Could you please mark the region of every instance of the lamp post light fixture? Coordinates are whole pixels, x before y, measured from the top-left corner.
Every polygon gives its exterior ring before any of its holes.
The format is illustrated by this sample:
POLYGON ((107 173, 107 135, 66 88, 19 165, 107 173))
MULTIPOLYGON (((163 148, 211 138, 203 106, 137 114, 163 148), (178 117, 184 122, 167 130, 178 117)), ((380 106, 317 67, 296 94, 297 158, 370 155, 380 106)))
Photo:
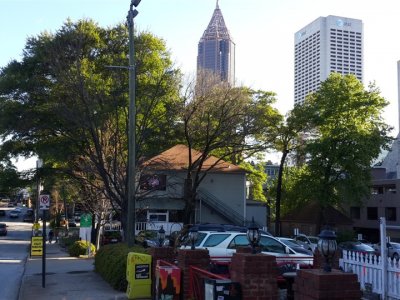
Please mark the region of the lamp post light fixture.
POLYGON ((252 221, 249 226, 247 232, 247 238, 252 248, 252 253, 255 254, 257 253, 257 249, 256 248, 258 247, 261 235, 260 234, 258 225, 254 222, 254 217, 252 217, 252 221))
POLYGON ((192 228, 189 229, 189 238, 191 242, 191 250, 195 250, 195 243, 198 237, 198 231, 197 229, 192 227, 192 228))
POLYGON ((325 260, 325 264, 323 270, 326 272, 331 272, 332 269, 331 264, 331 260, 335 254, 337 248, 336 235, 334 231, 329 229, 325 229, 321 231, 322 232, 318 235, 319 239, 318 244, 318 249, 320 253, 324 256, 325 260))
POLYGON ((134 19, 139 12, 133 8, 138 6, 141 0, 132 0, 130 6, 127 17, 127 23, 129 31, 129 100, 128 144, 128 158, 127 181, 127 243, 129 247, 133 246, 135 241, 136 220, 135 195, 136 184, 135 183, 136 177, 135 173, 136 155, 135 146, 136 144, 135 139, 136 129, 135 131, 136 117, 135 94, 135 77, 134 40, 134 19))
POLYGON ((163 227, 163 225, 162 225, 158 232, 158 235, 159 247, 162 247, 165 239, 165 231, 163 227))

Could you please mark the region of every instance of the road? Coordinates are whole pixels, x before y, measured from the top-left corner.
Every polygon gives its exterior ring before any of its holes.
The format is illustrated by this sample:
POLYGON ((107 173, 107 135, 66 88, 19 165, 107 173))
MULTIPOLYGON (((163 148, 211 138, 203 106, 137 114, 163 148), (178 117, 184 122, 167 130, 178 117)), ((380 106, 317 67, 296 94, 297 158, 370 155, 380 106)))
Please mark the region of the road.
POLYGON ((8 216, 4 217, 0 217, 0 223, 6 223, 8 227, 8 236, 0 236, 0 292, 0 300, 17 300, 22 276, 24 271, 26 258, 27 259, 31 233, 32 224, 22 222, 22 213, 20 218, 14 219, 10 219, 8 216))

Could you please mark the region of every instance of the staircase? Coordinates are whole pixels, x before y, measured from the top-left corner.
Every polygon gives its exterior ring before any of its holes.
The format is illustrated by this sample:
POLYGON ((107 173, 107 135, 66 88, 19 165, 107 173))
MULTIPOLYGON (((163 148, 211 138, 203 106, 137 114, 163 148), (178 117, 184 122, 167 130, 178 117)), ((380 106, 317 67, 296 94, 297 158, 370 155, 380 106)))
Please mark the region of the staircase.
POLYGON ((235 225, 242 226, 251 223, 247 220, 245 220, 244 216, 239 213, 231 208, 226 204, 210 193, 206 191, 202 190, 197 191, 198 198, 202 204, 206 205, 211 208, 220 215, 235 225))

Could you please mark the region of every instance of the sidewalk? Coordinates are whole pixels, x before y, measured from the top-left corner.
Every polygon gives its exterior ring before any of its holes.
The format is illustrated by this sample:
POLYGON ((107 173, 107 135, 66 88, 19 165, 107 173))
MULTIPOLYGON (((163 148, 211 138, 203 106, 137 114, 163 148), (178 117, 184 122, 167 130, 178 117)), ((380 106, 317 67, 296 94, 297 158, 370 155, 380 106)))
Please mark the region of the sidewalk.
POLYGON ((94 272, 94 258, 74 258, 69 256, 59 245, 55 244, 46 244, 46 265, 45 288, 42 287, 42 257, 27 258, 25 269, 21 282, 21 286, 19 296, 19 300, 29 300, 33 299, 50 300, 121 300, 128 299, 125 293, 114 290, 108 283, 101 278, 101 276, 94 272))

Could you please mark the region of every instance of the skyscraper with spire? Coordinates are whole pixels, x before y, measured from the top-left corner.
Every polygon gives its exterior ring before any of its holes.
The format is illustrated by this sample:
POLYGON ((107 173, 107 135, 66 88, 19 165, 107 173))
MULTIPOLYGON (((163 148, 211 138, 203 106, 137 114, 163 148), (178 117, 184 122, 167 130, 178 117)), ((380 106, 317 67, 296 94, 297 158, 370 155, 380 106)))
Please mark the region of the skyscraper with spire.
POLYGON ((210 71, 220 77, 222 81, 226 81, 233 86, 235 81, 235 44, 231 38, 223 17, 217 0, 215 9, 211 19, 198 44, 197 69, 197 73, 199 74, 203 71, 210 71))

